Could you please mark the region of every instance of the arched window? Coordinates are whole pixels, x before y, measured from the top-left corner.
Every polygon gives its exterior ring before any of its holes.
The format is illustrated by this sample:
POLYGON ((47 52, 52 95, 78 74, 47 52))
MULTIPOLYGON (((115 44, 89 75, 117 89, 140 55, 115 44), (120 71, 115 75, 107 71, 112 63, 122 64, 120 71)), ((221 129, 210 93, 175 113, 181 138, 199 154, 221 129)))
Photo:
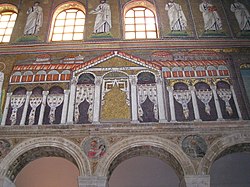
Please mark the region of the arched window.
POLYGON ((50 36, 50 41, 66 41, 79 40, 83 40, 84 29, 85 21, 85 8, 80 3, 76 2, 69 2, 67 3, 62 5, 57 8, 54 14, 53 19, 50 36))
POLYGON ((1 5, 0 6, 0 42, 5 43, 10 41, 11 36, 15 23, 17 16, 17 8, 15 6, 8 4, 3 4, 1 5))
POLYGON ((126 5, 125 9, 124 10, 124 23, 125 39, 151 39, 158 38, 157 23, 155 14, 155 10, 154 6, 150 3, 146 1, 139 1, 137 2, 132 2, 126 5))

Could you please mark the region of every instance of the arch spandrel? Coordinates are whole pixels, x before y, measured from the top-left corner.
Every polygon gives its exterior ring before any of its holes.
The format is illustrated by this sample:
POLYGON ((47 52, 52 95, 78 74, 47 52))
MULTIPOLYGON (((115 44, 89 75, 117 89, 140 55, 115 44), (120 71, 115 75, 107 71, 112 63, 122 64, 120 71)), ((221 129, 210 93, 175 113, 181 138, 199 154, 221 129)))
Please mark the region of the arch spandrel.
POLYGON ((193 165, 190 160, 178 145, 170 141, 159 137, 153 136, 133 136, 135 137, 130 137, 119 142, 110 147, 109 150, 104 158, 100 160, 100 161, 94 174, 98 176, 108 176, 109 174, 109 169, 113 161, 121 154, 127 151, 132 148, 142 147, 145 146, 149 146, 161 149, 165 151, 175 158, 175 159, 182 168, 184 176, 185 175, 191 175, 195 174, 195 170, 193 165))
MULTIPOLYGON (((60 151, 66 153, 65 159, 67 159, 77 166, 79 170, 80 176, 89 176, 90 174, 90 164, 87 158, 82 152, 80 147, 72 142, 66 139, 57 137, 40 137, 38 138, 32 138, 24 141, 11 150, 0 163, 0 175, 12 178, 13 181, 18 173, 17 172, 15 176, 9 176, 9 174, 14 172, 9 169, 13 168, 16 169, 17 167, 21 167, 20 171, 24 166, 18 165, 15 161, 24 156, 27 160, 29 158, 29 154, 25 154, 33 150, 36 150, 40 148, 42 149, 47 148, 47 151, 50 147, 52 149, 48 150, 50 151, 47 156, 49 156, 64 157, 56 151, 60 150, 60 151), (14 165, 17 164, 17 166, 14 165), (52 152, 55 151, 54 153, 52 152)), ((29 160, 31 161, 25 162, 25 166, 30 162, 38 158, 46 156, 46 155, 42 154, 43 155, 37 155, 35 159, 33 158, 29 160)))
MULTIPOLYGON (((227 154, 229 154, 230 147, 231 148, 232 148, 238 145, 243 144, 250 145, 250 138, 249 134, 248 134, 239 133, 235 134, 221 138, 214 142, 207 151, 206 155, 203 157, 199 165, 197 172, 197 174, 201 174, 201 175, 210 173, 210 170, 214 162, 214 161, 227 154)), ((244 149, 244 146, 239 146, 243 149, 244 149)), ((231 152, 237 152, 232 150, 231 152)), ((248 151, 250 152, 250 148, 248 151)))

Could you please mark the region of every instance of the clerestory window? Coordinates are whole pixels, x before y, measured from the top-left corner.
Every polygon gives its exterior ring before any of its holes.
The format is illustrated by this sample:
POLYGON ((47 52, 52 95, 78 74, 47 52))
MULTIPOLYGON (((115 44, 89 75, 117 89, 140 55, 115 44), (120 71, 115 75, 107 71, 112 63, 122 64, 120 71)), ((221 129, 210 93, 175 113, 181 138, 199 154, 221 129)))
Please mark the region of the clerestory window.
POLYGON ((158 38, 157 22, 156 19, 155 12, 147 7, 143 6, 136 6, 134 7, 129 4, 129 10, 128 8, 126 9, 125 7, 124 21, 125 39, 153 39, 158 38))
POLYGON ((77 3, 65 4, 61 5, 55 12, 54 14, 53 21, 51 29, 50 40, 53 41, 66 41, 79 40, 83 40, 84 33, 85 19, 85 10, 83 6, 79 3, 75 2, 77 3))

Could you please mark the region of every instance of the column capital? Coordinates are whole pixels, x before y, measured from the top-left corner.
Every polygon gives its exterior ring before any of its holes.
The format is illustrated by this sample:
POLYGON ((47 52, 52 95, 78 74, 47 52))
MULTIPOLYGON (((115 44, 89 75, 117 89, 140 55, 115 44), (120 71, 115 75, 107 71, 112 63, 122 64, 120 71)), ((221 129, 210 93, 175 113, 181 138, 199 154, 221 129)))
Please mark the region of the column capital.
POLYGON ((196 90, 195 86, 191 85, 188 86, 188 87, 190 91, 195 91, 196 90))
POLYGON ((77 78, 74 76, 73 76, 70 82, 71 86, 72 84, 75 85, 77 84, 77 78))
POLYGON ((210 187, 210 175, 188 175, 184 176, 186 183, 186 187, 210 187))
POLYGON ((3 82, 4 80, 4 73, 0 72, 0 82, 3 82))
POLYGON ((79 187, 107 187, 108 180, 106 176, 79 176, 78 179, 79 187))
POLYGON ((3 176, 0 176, 0 186, 3 187, 16 187, 14 183, 8 178, 3 176))
POLYGON ((32 92, 33 91, 27 91, 26 94, 26 96, 31 96, 32 92))
POLYGON ((96 86, 100 86, 102 82, 102 76, 96 76, 95 79, 95 84, 96 86))
POLYGON ((7 97, 11 97, 13 93, 12 92, 8 92, 7 95, 7 97))
POLYGON ((130 75, 129 78, 131 85, 136 85, 137 83, 137 76, 135 75, 130 75))
POLYGON ((64 94, 67 95, 69 95, 70 91, 71 90, 64 90, 64 94))
POLYGON ((49 94, 49 91, 43 91, 42 94, 46 96, 49 94))
POLYGON ((212 90, 216 90, 217 89, 216 85, 210 85, 210 87, 212 90))
POLYGON ((170 92, 173 92, 174 89, 173 86, 167 86, 167 90, 170 92))
POLYGON ((162 84, 163 80, 161 76, 156 76, 156 83, 158 84, 162 84))

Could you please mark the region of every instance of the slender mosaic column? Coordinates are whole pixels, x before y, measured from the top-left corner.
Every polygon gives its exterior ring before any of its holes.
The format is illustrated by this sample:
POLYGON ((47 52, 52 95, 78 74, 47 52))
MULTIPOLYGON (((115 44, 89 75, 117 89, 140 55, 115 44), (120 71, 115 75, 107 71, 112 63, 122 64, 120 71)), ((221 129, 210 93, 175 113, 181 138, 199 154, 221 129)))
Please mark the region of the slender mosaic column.
POLYGON ((66 122, 67 113, 68 105, 69 95, 70 91, 68 90, 64 90, 64 99, 62 113, 61 120, 61 124, 65 124, 66 122))
POLYGON ((195 92, 195 87, 193 86, 189 86, 189 90, 191 91, 192 101, 194 112, 195 117, 195 121, 201 121, 198 107, 197 100, 195 92))
POLYGON ((22 115, 20 123, 21 126, 25 125, 25 121, 27 114, 27 112, 29 104, 30 97, 32 93, 31 91, 28 91, 26 94, 25 102, 22 115))
POLYGON ((232 85, 230 87, 233 97, 235 104, 239 119, 240 119, 241 121, 242 117, 239 106, 238 102, 234 89, 232 85))
POLYGON ((5 125, 8 112, 10 103, 10 99, 11 99, 12 92, 8 93, 7 92, 6 103, 5 101, 5 106, 2 118, 1 125, 4 126, 5 125))
POLYGON ((95 94, 94 101, 93 116, 93 123, 97 124, 101 122, 99 120, 100 118, 100 109, 101 95, 101 91, 102 77, 98 76, 95 79, 95 94))
POLYGON ((75 101, 76 91, 76 86, 77 82, 76 77, 73 77, 70 84, 71 84, 70 87, 70 93, 69 104, 68 109, 67 124, 73 124, 74 108, 75 101))
POLYGON ((171 122, 176 122, 175 108, 174 103, 173 88, 172 86, 168 86, 167 89, 169 93, 169 98, 170 110, 171 122))
POLYGON ((130 76, 131 92, 131 105, 132 115, 132 119, 131 123, 139 123, 138 117, 138 113, 137 98, 137 77, 135 76, 130 76))
POLYGON ((41 106, 40 111, 38 125, 42 125, 44 116, 45 108, 46 104, 46 100, 49 93, 49 91, 43 91, 42 95, 43 93, 43 96, 41 106))
POLYGON ((210 86, 214 97, 215 105, 217 113, 218 119, 217 120, 219 121, 224 120, 222 114, 219 101, 216 91, 216 86, 212 85, 210 86))
POLYGON ((166 117, 166 113, 164 105, 163 88, 163 82, 161 77, 157 77, 156 88, 157 86, 157 96, 158 100, 159 114, 159 122, 161 123, 165 123, 167 122, 166 117))

